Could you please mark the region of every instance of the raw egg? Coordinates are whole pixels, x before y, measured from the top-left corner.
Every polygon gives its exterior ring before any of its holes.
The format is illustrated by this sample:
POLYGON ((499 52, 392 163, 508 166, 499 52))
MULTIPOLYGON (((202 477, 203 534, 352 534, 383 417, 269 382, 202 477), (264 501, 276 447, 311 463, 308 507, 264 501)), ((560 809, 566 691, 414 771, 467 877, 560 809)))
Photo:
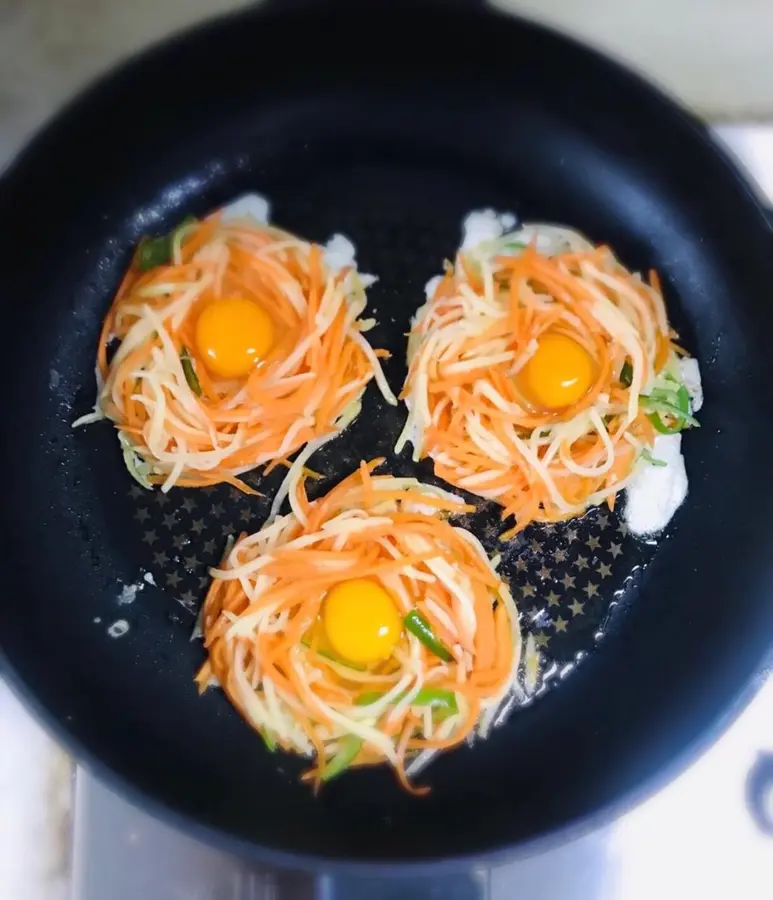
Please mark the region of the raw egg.
POLYGON ((328 593, 323 603, 322 618, 326 637, 336 654, 352 663, 367 664, 376 663, 389 657, 401 634, 402 626, 396 605, 390 595, 377 582, 364 578, 356 578, 336 584, 328 593))
POLYGON ((239 295, 212 300, 202 311, 197 320, 195 337, 198 353, 213 375, 224 378, 237 378, 247 376, 259 361, 268 354, 275 342, 275 325, 269 313, 259 304, 239 295))
POLYGON ((548 332, 539 337, 537 350, 524 367, 519 376, 522 388, 529 399, 538 406, 551 410, 565 408, 578 402, 590 388, 594 379, 594 362, 588 351, 572 338, 559 333, 548 332))

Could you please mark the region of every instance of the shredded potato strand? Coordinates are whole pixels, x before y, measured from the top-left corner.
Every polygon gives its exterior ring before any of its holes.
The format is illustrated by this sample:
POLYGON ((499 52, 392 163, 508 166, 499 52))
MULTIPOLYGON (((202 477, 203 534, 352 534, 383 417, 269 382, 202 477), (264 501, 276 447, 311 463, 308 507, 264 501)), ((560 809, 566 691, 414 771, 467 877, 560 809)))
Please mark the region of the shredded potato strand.
POLYGON ((631 476, 641 448, 651 448, 656 434, 639 401, 660 373, 677 358, 657 276, 652 271, 648 283, 626 269, 606 246, 595 247, 575 232, 551 226, 525 226, 520 230, 461 253, 429 290, 428 300, 415 317, 408 345, 409 372, 401 396, 408 408, 408 420, 395 448, 398 452, 411 441, 414 459, 432 457, 437 475, 451 484, 501 504, 504 518, 513 514, 517 524, 503 536, 512 536, 533 521, 553 522, 572 517, 605 500, 611 506, 631 476), (582 346, 594 361, 595 381, 576 404, 559 411, 537 410, 521 390, 517 375, 537 349, 540 336, 548 331, 568 336, 582 346), (626 361, 631 369, 630 385, 621 382, 621 372, 626 361))
POLYGON ((445 520, 449 515, 473 509, 452 494, 413 479, 372 474, 382 460, 373 460, 342 481, 325 496, 311 503, 306 498, 304 474, 298 472, 289 490, 306 515, 304 524, 291 512, 254 534, 240 536, 216 570, 200 617, 208 658, 196 677, 200 691, 217 682, 248 723, 273 744, 316 759, 306 777, 319 786, 343 739, 359 739, 363 742, 351 765, 390 764, 406 789, 419 794, 427 789, 414 786, 406 774, 406 763, 424 752, 448 749, 487 729, 498 710, 517 693, 521 643, 516 604, 476 538, 445 520), (406 628, 388 660, 368 667, 352 667, 324 652, 317 620, 327 591, 341 580, 362 577, 375 579, 394 599, 402 616, 416 609, 453 654, 450 663, 440 658, 406 628), (456 709, 442 717, 412 702, 423 687, 452 693, 456 709))
POLYGON ((371 348, 361 333, 373 323, 359 318, 366 306, 365 288, 355 268, 332 269, 326 264, 322 248, 274 228, 245 219, 224 221, 217 214, 177 230, 171 262, 143 272, 135 262, 129 270, 106 317, 98 347, 97 372, 100 388, 94 412, 75 422, 76 426, 108 417, 118 428, 128 468, 143 485, 161 484, 165 492, 173 486, 198 487, 227 482, 248 493, 253 492, 238 476, 255 467, 279 463, 309 443, 319 446, 352 420, 366 385, 374 378, 388 403, 397 403, 385 380, 378 359, 389 355, 371 348), (279 336, 266 358, 245 379, 225 380, 211 376, 195 348, 195 324, 202 309, 214 299, 234 296, 255 300, 271 315, 279 336), (108 348, 115 339, 120 342, 110 362, 108 348), (197 383, 189 383, 191 368, 197 383))

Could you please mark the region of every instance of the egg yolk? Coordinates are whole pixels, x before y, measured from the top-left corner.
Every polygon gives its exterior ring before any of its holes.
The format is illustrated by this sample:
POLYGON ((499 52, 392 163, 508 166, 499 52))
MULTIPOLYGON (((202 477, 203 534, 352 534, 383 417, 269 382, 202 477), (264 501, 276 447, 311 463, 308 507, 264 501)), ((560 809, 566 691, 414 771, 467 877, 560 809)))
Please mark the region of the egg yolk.
POLYGON ((241 296, 231 296, 212 301, 201 312, 196 323, 195 338, 198 354, 214 376, 225 378, 238 378, 248 375, 259 361, 267 355, 275 341, 275 325, 269 313, 258 304, 241 296))
POLYGON ((374 581, 363 578, 356 578, 336 584, 328 593, 323 603, 322 618, 325 634, 334 652, 344 659, 354 663, 367 664, 378 662, 390 656, 400 636, 402 625, 396 606, 390 595, 374 581))
POLYGON ((537 350, 524 367, 520 375, 521 386, 528 398, 538 406, 551 410, 567 407, 579 401, 591 387, 594 379, 594 362, 587 350, 574 340, 562 334, 548 332, 539 337, 537 350))

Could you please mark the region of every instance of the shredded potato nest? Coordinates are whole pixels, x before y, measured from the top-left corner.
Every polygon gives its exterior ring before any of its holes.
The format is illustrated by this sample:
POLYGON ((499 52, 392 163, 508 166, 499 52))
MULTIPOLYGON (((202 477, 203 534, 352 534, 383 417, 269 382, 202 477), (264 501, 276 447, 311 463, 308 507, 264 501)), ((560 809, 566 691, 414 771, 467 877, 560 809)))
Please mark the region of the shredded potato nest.
POLYGON ((607 246, 594 246, 578 233, 559 226, 529 225, 461 253, 428 290, 428 300, 415 317, 408 345, 409 370, 401 397, 408 407, 408 417, 395 451, 412 442, 414 459, 433 458, 435 473, 449 484, 500 503, 503 517, 514 516, 517 524, 502 537, 513 535, 533 521, 550 522, 570 518, 605 500, 612 508, 617 494, 630 480, 639 457, 649 451, 658 431, 667 433, 694 424, 679 377, 677 336, 669 325, 657 275, 650 271, 648 282, 626 270, 607 246), (583 397, 563 410, 539 409, 525 394, 518 378, 547 332, 572 338, 593 359, 593 380, 583 397))
POLYGON ((519 692, 518 679, 521 645, 517 611, 508 589, 475 536, 447 520, 449 515, 471 510, 458 497, 414 479, 374 475, 379 459, 360 467, 322 498, 308 502, 301 472, 289 489, 292 511, 252 535, 240 536, 213 575, 200 621, 208 657, 196 677, 201 690, 219 684, 248 723, 261 734, 268 745, 315 759, 305 777, 317 787, 347 767, 386 763, 393 767, 406 790, 424 793, 410 782, 410 774, 432 755, 479 734, 483 738, 519 692), (386 590, 396 605, 404 627, 390 657, 374 665, 354 667, 324 649, 320 618, 327 593, 338 583, 351 578, 369 578, 386 590), (420 615, 433 637, 420 639, 407 623, 420 615))
POLYGON ((287 457, 303 447, 313 450, 339 433, 359 412, 361 394, 374 377, 387 402, 396 403, 377 359, 389 353, 371 348, 363 334, 375 321, 360 318, 366 306, 365 284, 352 265, 336 271, 327 264, 322 247, 246 217, 227 221, 217 214, 182 225, 172 232, 170 258, 160 264, 142 265, 142 244, 106 316, 99 341, 97 371, 100 386, 94 412, 77 420, 76 426, 105 418, 116 423, 128 470, 145 487, 160 483, 165 492, 173 486, 200 487, 227 482, 242 490, 252 492, 238 476, 258 466, 287 464, 287 457), (235 296, 258 302, 274 322, 278 337, 267 356, 245 378, 215 378, 196 349, 195 327, 198 317, 211 301, 235 296), (110 360, 108 350, 113 341, 120 342, 110 360))

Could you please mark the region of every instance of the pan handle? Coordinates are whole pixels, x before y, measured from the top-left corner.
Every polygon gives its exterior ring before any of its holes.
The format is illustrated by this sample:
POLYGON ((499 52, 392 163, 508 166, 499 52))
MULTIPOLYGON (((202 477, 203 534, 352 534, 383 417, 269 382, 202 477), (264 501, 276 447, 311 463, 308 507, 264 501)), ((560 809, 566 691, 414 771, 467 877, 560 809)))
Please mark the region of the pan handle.
POLYGON ((449 874, 429 876, 357 876, 318 875, 315 880, 313 900, 486 900, 490 897, 487 872, 475 872, 467 874, 449 874))
POLYGON ((758 828, 767 835, 773 836, 773 753, 765 752, 760 754, 749 772, 746 785, 746 797, 749 811, 758 828))

